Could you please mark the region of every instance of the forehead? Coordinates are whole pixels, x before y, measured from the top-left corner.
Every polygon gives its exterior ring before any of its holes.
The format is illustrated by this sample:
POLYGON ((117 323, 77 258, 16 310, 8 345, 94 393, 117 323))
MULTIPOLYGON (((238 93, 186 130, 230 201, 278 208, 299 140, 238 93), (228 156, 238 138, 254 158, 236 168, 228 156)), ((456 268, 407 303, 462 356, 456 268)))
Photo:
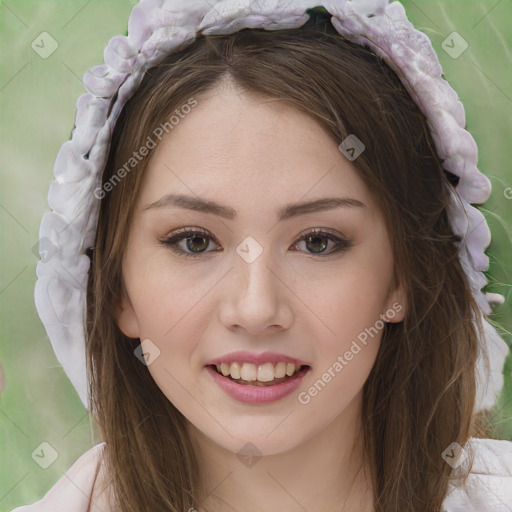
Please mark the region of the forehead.
POLYGON ((139 207, 158 200, 162 195, 171 192, 214 198, 226 204, 232 204, 242 211, 247 205, 274 206, 300 200, 337 195, 356 198, 365 203, 373 203, 366 186, 359 176, 355 167, 338 149, 339 143, 311 116, 282 101, 228 87, 196 96, 197 105, 177 123, 155 148, 146 169, 138 203, 139 207))

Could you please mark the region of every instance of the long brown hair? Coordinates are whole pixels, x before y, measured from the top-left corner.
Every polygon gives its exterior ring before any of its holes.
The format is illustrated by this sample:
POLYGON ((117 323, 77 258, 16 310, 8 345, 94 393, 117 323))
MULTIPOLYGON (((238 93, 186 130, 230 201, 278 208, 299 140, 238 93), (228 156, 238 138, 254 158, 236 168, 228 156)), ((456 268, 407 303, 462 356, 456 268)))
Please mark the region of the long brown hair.
MULTIPOLYGON (((135 95, 126 103, 115 126, 103 178, 105 184, 145 141, 150 134, 182 105, 229 78, 245 89, 281 100, 307 113, 339 143, 352 133, 365 143, 366 149, 353 163, 384 214, 394 254, 394 279, 406 292, 407 311, 403 323, 385 325, 378 356, 364 387, 363 421, 365 451, 370 455, 375 512, 400 512, 439 511, 446 493, 451 468, 440 455, 454 440, 463 446, 471 436, 485 436, 473 415, 478 337, 472 319, 479 314, 458 257, 458 238, 453 235, 447 216, 450 189, 458 180, 443 169, 423 114, 388 65, 367 48, 346 41, 333 28, 328 18, 317 12, 302 28, 281 30, 246 29, 229 35, 200 36, 188 46, 149 69, 135 95)), ((114 308, 123 293, 122 261, 134 205, 149 158, 142 159, 102 200, 87 293, 87 360, 90 377, 90 406, 106 444, 106 464, 116 509, 123 512, 186 511, 200 506, 195 499, 198 465, 186 427, 187 421, 156 385, 147 369, 133 354, 141 340, 127 338, 115 323, 114 308)))

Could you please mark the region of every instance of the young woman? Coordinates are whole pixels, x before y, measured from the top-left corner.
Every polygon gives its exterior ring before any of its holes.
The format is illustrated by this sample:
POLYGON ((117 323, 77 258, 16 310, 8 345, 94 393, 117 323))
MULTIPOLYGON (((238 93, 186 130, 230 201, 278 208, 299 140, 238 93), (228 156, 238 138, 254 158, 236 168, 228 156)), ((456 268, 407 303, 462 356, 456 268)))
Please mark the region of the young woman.
POLYGON ((84 77, 88 93, 79 99, 75 132, 59 153, 49 200, 54 211, 46 214, 41 228, 60 249, 59 257, 39 264, 36 304, 72 380, 100 426, 104 441, 87 452, 40 502, 15 510, 188 511, 431 512, 512 510, 512 441, 482 439, 477 413, 492 406, 503 381, 491 377, 500 372, 508 348, 485 318, 500 297, 484 293, 488 228, 482 214, 470 203, 483 203, 490 193, 489 180, 476 169, 476 145, 465 127, 463 107, 445 80, 429 40, 411 26, 400 3, 379 1, 297 2, 206 3, 144 0, 132 10, 127 37, 113 38, 105 52, 105 63, 84 77), (86 359, 88 374, 78 371, 86 359))

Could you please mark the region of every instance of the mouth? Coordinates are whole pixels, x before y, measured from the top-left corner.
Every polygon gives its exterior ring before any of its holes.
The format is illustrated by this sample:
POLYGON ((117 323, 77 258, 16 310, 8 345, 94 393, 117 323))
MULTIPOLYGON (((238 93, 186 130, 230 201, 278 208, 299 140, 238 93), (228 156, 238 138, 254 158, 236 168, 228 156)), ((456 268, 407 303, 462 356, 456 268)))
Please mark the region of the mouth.
POLYGON ((308 365, 296 365, 286 363, 286 372, 283 372, 283 364, 277 364, 272 372, 269 364, 259 365, 257 374, 253 364, 248 365, 233 363, 228 367, 227 362, 219 365, 215 364, 205 365, 205 369, 219 388, 230 397, 235 400, 250 405, 264 405, 276 402, 292 395, 299 387, 308 373, 312 368, 308 365), (231 373, 238 377, 234 379, 231 373))
POLYGON ((301 376, 305 374, 310 369, 310 365, 301 365, 300 367, 296 367, 292 374, 288 376, 288 374, 283 377, 278 378, 274 377, 272 380, 264 382, 256 379, 248 380, 240 378, 233 378, 230 374, 226 375, 223 374, 220 368, 220 366, 212 364, 207 366, 217 373, 218 375, 235 383, 248 386, 263 387, 274 386, 294 379, 300 374, 301 376))

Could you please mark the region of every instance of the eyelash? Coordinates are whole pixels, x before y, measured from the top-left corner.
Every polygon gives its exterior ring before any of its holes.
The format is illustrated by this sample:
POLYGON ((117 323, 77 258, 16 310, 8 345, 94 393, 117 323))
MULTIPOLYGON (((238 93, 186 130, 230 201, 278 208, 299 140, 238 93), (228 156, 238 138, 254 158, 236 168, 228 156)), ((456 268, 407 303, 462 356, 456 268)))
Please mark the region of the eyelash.
MULTIPOLYGON (((159 241, 159 243, 170 248, 173 252, 186 257, 192 257, 196 258, 213 251, 205 251, 197 253, 193 253, 187 252, 177 247, 177 243, 182 240, 188 238, 192 238, 197 236, 206 238, 211 240, 218 245, 220 245, 206 230, 199 228, 182 228, 169 236, 159 241)), ((324 257, 349 249, 353 244, 348 240, 341 238, 328 230, 322 229, 312 229, 300 237, 293 245, 293 247, 310 236, 325 236, 328 240, 333 241, 338 244, 334 249, 327 253, 308 253, 309 255, 324 257)))

